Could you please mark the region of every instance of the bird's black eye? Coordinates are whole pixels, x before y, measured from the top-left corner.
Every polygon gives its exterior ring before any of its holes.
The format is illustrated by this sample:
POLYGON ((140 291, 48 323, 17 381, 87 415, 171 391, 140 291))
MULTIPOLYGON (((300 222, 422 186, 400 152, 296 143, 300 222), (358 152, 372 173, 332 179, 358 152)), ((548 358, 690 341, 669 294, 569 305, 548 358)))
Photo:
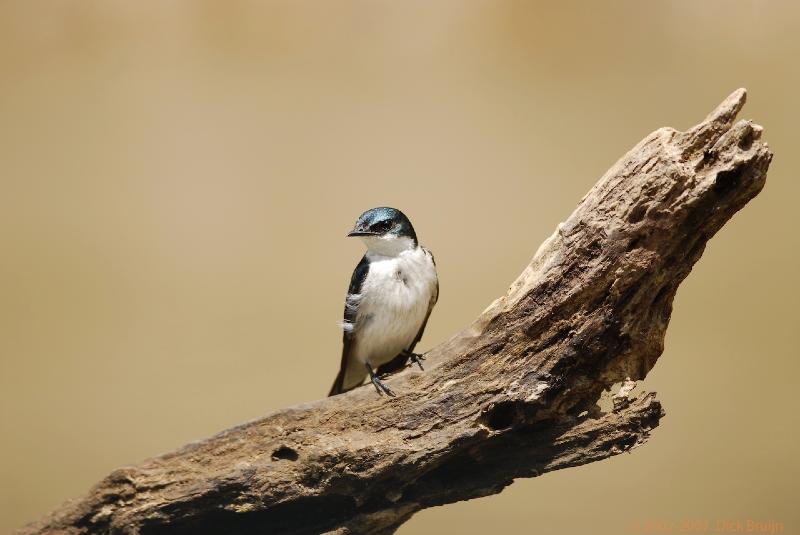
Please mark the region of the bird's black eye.
POLYGON ((378 222, 373 225, 373 227, 376 231, 383 232, 388 231, 392 226, 392 225, 391 221, 387 220, 383 220, 378 222))

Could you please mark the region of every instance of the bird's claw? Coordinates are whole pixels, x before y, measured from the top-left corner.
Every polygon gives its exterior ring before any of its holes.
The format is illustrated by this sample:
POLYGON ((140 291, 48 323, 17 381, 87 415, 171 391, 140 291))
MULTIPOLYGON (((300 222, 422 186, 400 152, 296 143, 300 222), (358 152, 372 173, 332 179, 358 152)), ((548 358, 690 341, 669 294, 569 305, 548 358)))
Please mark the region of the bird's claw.
POLYGON ((391 397, 395 397, 397 395, 374 374, 371 378, 371 382, 375 387, 378 394, 381 395, 384 393, 391 397))
POLYGON ((404 354, 409 358, 412 363, 416 363, 419 366, 420 370, 425 371, 422 365, 422 361, 426 359, 424 355, 406 351, 404 354))

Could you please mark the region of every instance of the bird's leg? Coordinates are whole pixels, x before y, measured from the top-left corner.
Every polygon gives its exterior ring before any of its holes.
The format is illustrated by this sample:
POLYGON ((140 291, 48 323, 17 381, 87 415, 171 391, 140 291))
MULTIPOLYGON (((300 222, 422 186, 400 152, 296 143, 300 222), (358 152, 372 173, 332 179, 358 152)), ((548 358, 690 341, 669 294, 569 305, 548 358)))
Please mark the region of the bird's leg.
POLYGON ((420 369, 424 371, 421 360, 425 360, 424 355, 411 352, 412 351, 404 350, 400 353, 404 356, 408 357, 412 362, 417 364, 420 369))
POLYGON ((381 395, 385 392, 388 396, 395 396, 395 394, 389 387, 382 383, 375 373, 373 369, 369 363, 364 363, 367 369, 372 383, 375 387, 379 395, 381 395))

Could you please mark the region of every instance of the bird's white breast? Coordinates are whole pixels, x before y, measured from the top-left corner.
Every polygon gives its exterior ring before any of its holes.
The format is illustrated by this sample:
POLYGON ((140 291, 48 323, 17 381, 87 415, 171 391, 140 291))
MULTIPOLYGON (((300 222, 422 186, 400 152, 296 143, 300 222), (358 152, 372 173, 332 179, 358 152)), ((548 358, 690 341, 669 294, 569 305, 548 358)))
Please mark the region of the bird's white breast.
POLYGON ((354 357, 362 363, 369 362, 374 368, 390 360, 411 345, 425 320, 433 294, 436 290, 437 276, 431 255, 421 247, 416 247, 392 256, 383 256, 370 251, 367 255, 370 265, 359 294, 353 300, 357 307, 354 329, 355 340, 354 357))

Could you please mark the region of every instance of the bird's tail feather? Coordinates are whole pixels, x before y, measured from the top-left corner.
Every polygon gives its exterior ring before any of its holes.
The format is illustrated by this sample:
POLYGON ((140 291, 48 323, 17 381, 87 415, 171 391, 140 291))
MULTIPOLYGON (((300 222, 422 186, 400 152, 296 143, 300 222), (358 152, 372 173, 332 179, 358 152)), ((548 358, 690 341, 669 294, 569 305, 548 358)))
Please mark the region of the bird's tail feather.
POLYGON ((344 392, 343 388, 344 376, 344 369, 341 369, 338 374, 329 392, 328 397, 333 396, 344 392))

